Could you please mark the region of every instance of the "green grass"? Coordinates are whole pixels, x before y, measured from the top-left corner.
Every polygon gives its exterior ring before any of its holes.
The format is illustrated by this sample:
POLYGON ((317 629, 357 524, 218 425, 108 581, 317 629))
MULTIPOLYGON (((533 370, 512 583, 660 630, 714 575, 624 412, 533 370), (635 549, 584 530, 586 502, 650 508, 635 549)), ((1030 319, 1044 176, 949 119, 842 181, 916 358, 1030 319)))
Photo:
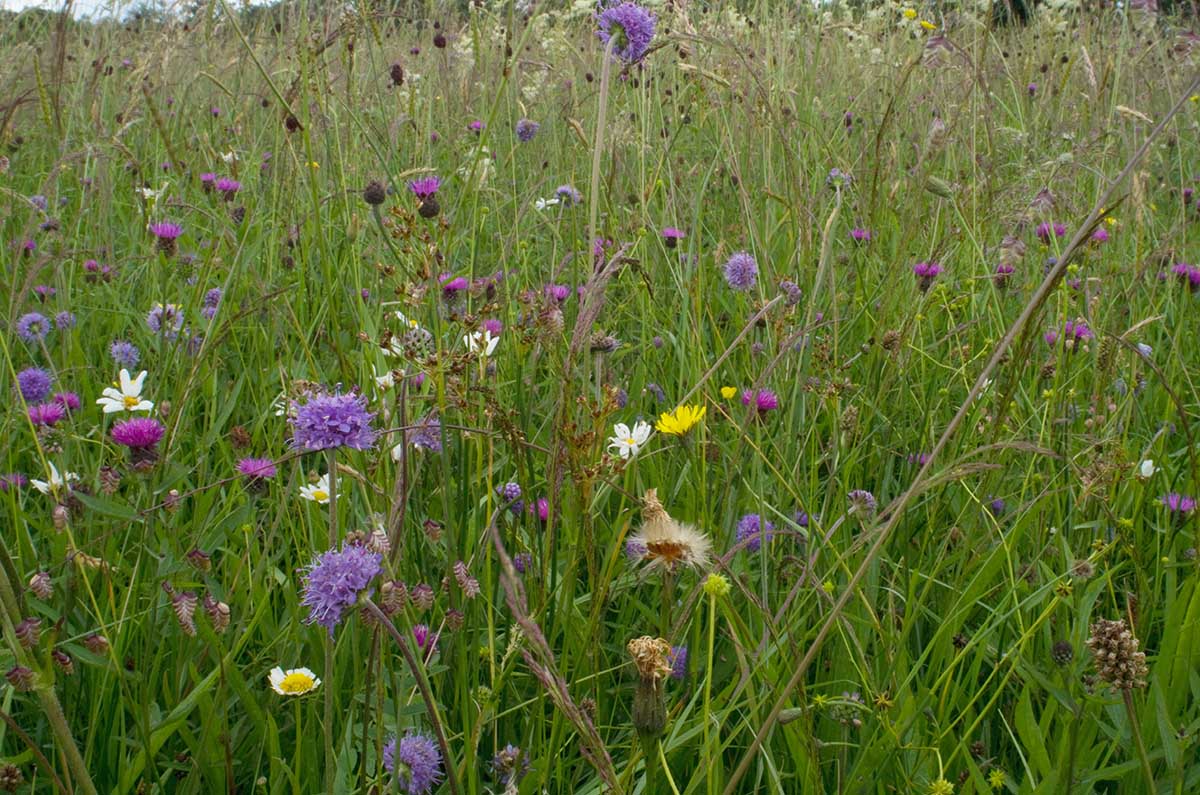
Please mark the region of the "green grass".
POLYGON ((443 730, 461 793, 505 792, 488 765, 508 743, 523 748, 532 769, 512 792, 901 792, 956 791, 1030 793, 1151 792, 1200 790, 1200 591, 1195 517, 1172 517, 1160 496, 1197 493, 1194 296, 1169 270, 1196 257, 1194 174, 1200 106, 1187 98, 1194 65, 1174 27, 1103 15, 994 31, 958 13, 924 33, 895 6, 866 13, 694 10, 686 23, 661 7, 656 46, 640 68, 613 63, 608 94, 600 96, 603 50, 586 15, 497 3, 462 16, 429 7, 449 46, 434 47, 434 28, 360 7, 339 13, 211 14, 170 26, 68 25, 33 15, 3 21, 7 173, 1 176, 3 308, 0 470, 45 480, 49 463, 80 476, 72 499, 17 487, 0 492, 2 667, 35 670, 34 692, 0 687, 0 756, 23 772, 23 791, 91 791, 63 752, 70 733, 97 792, 326 792, 325 730, 332 741, 334 793, 394 791, 379 756, 390 734, 443 730), (323 629, 303 623, 302 568, 329 547, 330 511, 298 496, 329 460, 289 448, 290 426, 273 404, 302 381, 362 390, 386 435, 371 452, 338 452, 336 535, 392 531, 384 579, 431 586, 433 607, 410 604, 389 618, 406 643, 418 623, 438 634, 436 653, 409 661, 386 628, 356 613, 336 630, 328 668, 323 629), (120 369, 108 353, 114 339, 133 341, 166 433, 154 468, 136 473, 94 400, 120 369), (651 487, 672 516, 707 533, 730 593, 708 596, 704 571, 651 572, 625 555, 651 487), (689 647, 687 675, 666 680, 661 759, 647 758, 631 720, 638 677, 626 644, 644 634, 689 647), (1150 670, 1129 703, 1099 680, 1086 643, 1095 620, 1130 620, 1150 670), (654 418, 684 402, 708 406, 705 419, 682 440, 658 432, 629 463, 605 454, 614 423, 654 418), (48 432, 31 425, 14 379, 29 366, 45 367, 83 406, 48 432), (994 352, 1092 211, 1110 240, 1083 243, 976 399, 968 400, 994 352), (311 667, 324 681, 317 693, 287 700, 266 684, 272 667, 311 667), (390 455, 408 425, 438 415, 444 450, 390 455), (31 344, 14 332, 22 314, 68 310, 78 323, 31 344), (740 249, 757 258, 758 282, 745 294, 728 289, 720 267, 740 249), (256 496, 233 470, 248 454, 276 459, 279 474, 256 496), (189 332, 173 339, 149 331, 145 317, 156 303, 180 304, 189 332), (422 218, 406 182, 429 172, 442 177, 437 219, 422 218), (397 310, 431 333, 424 353, 387 357, 383 348, 406 332, 397 310), (776 526, 759 550, 735 549, 738 519, 752 512, 776 526), (495 489, 515 480, 528 504, 545 497, 550 518, 508 512, 495 489), (504 325, 492 357, 470 355, 462 339, 490 318, 504 325), (176 256, 160 254, 146 225, 167 219, 185 227, 176 256), (1082 318, 1095 335, 1069 351, 1042 336, 1082 318), (780 407, 757 418, 738 397, 752 387, 775 390, 780 407), (1181 99, 1184 103, 1100 209, 1111 183, 1181 99), (242 182, 231 202, 200 188, 203 171, 242 182), (171 593, 198 597, 194 636, 175 617, 171 593), (453 306, 442 297, 441 273, 478 282, 453 306), (42 620, 38 643, 22 648, 14 628, 29 616, 42 620), (361 195, 372 179, 394 189, 376 214, 361 195), (945 268, 923 293, 911 266, 927 260, 945 268), (871 491, 880 513, 849 512, 849 492, 871 491), (205 595, 230 607, 223 633, 202 606, 205 595), (571 288, 559 315, 542 290, 551 282, 571 288), (594 262, 587 237, 592 212, 607 255, 594 262), (584 203, 537 207, 571 184, 584 203), (454 577, 460 560, 481 587, 472 599, 454 577), (25 585, 40 570, 54 583, 44 600, 25 585), (225 291, 214 319, 201 316, 207 291, 225 291), (521 117, 542 124, 528 144, 513 133, 521 117), (1039 241, 1041 222, 1063 222, 1066 236, 1039 241), (88 278, 88 259, 113 267, 111 280, 88 278), (658 234, 668 225, 687 232, 674 250, 658 234), (799 285, 799 304, 780 296, 784 279, 799 285), (1004 286, 993 277, 1002 258, 1015 266, 1004 286), (595 122, 603 102, 607 121, 598 153, 595 122), (828 182, 834 167, 852 176, 840 190, 828 182), (924 473, 919 460, 952 430, 924 473), (502 563, 527 554, 524 575, 502 563), (390 367, 398 386, 375 386, 390 367), (153 203, 137 190, 167 188, 153 203))

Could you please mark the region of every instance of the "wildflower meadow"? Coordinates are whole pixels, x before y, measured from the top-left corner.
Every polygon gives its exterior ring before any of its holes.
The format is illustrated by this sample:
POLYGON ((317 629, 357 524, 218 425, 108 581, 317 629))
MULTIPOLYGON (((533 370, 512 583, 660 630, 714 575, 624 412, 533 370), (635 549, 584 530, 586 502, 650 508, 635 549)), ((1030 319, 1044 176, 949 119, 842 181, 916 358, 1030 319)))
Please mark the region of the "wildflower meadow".
POLYGON ((902 3, 413 1, 252 5, 205 1, 84 16, 73 8, 0 12, 0 429, 0 792, 345 794, 1126 793, 1200 793, 1200 540, 1196 329, 1200 288, 1200 48, 1195 7, 1155 4, 902 3))

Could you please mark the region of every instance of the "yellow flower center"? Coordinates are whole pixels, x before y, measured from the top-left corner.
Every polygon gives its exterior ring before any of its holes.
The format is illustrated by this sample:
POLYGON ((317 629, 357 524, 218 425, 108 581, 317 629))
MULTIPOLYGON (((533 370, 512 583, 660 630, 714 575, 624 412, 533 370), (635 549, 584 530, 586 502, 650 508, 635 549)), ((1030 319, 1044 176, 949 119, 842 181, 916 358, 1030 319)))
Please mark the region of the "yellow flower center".
POLYGON ((312 492, 314 499, 319 502, 323 502, 329 498, 328 492, 318 489, 312 492))
POLYGON ((632 446, 636 444, 636 440, 632 437, 629 437, 625 440, 628 445, 632 446))
POLYGON ((315 685, 313 678, 302 672, 295 671, 287 674, 279 683, 278 688, 285 693, 290 694, 302 694, 312 690, 315 685))
POLYGON ((140 402, 140 398, 136 396, 131 396, 127 395, 123 397, 123 404, 126 410, 133 410, 140 402))

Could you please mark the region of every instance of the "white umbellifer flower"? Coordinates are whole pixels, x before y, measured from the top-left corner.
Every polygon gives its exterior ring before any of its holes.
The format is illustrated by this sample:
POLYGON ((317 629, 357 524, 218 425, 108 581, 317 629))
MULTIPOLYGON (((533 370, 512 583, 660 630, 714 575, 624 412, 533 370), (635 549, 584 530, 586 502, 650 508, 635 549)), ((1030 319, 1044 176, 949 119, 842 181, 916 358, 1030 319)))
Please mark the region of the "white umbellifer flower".
POLYGON ((48 481, 44 481, 31 478, 30 482, 37 490, 44 494, 56 493, 60 490, 68 487, 69 483, 78 480, 78 475, 73 472, 66 472, 65 475, 61 475, 53 463, 47 463, 50 471, 48 481))
POLYGON ((321 682, 310 669, 303 667, 285 671, 279 667, 275 667, 270 671, 269 682, 273 690, 280 695, 291 696, 303 695, 312 691, 319 687, 321 682))
POLYGON ((314 484, 301 487, 300 492, 300 496, 304 499, 322 504, 328 504, 330 500, 330 476, 327 472, 314 484))
POLYGON ((119 374, 119 382, 113 387, 109 387, 103 390, 102 397, 95 402, 103 407, 103 413, 114 413, 126 411, 151 411, 154 407, 153 403, 140 397, 147 371, 141 371, 136 378, 131 378, 128 370, 122 369, 119 374))
POLYGON ((490 330, 485 329, 463 336, 463 342, 471 353, 480 354, 486 357, 490 357, 498 345, 499 337, 491 334, 490 330))
POLYGON ((616 452, 621 458, 626 459, 636 456, 651 434, 652 430, 651 426, 643 421, 637 421, 632 428, 623 423, 614 424, 614 434, 609 441, 608 449, 616 452))
POLYGON ((1137 476, 1141 479, 1145 480, 1150 478, 1159 471, 1159 467, 1155 466, 1154 462, 1150 458, 1139 462, 1137 476))

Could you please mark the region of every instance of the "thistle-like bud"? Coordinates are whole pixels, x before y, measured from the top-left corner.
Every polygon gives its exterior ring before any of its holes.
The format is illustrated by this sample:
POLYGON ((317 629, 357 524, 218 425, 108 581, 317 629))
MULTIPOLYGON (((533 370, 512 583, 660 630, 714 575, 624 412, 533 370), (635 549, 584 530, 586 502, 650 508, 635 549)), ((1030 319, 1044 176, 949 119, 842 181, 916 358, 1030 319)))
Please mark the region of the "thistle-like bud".
POLYGON ((31 576, 28 582, 29 590, 40 599, 44 601, 49 599, 52 595, 52 581, 48 572, 44 571, 40 571, 31 576))
POLYGON ((1144 653, 1138 650, 1139 643, 1123 619, 1114 621, 1101 619, 1091 625, 1087 644, 1093 655, 1099 677, 1116 689, 1129 690, 1146 686, 1145 678, 1148 673, 1144 653))
POLYGON ((371 180, 363 191, 363 197, 366 203, 372 206, 382 205, 386 201, 387 191, 385 186, 380 182, 376 180, 371 180))
POLYGON ((99 475, 99 479, 101 491, 106 495, 114 495, 119 488, 121 481, 121 476, 119 471, 112 467, 108 466, 100 467, 99 475))
MULTIPOLYGON (((663 682, 672 670, 669 660, 671 646, 665 639, 648 636, 644 636, 628 641, 627 650, 633 659, 638 675, 632 710, 632 719, 634 727, 643 741, 650 741, 661 737, 666 725, 666 709, 663 682)), ((663 510, 660 503, 657 510, 663 510)))
POLYGON ((206 594, 204 598, 203 605, 215 632, 218 634, 222 634, 227 630, 230 623, 230 607, 225 603, 214 599, 210 594, 206 594))

